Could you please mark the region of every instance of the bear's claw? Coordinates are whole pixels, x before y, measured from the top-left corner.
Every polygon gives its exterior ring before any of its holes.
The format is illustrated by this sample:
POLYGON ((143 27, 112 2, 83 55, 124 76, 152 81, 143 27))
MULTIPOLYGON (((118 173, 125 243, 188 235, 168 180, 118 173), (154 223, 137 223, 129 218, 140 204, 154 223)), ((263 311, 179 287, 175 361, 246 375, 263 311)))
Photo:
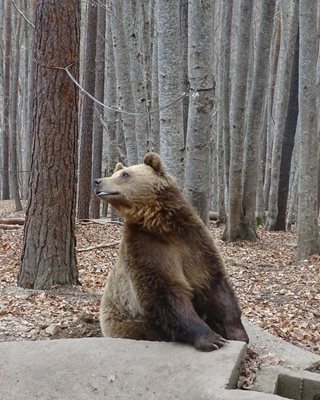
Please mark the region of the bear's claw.
POLYGON ((207 352, 216 350, 223 346, 227 341, 226 339, 219 335, 214 333, 215 332, 211 332, 207 334, 198 338, 195 343, 195 348, 201 351, 205 351, 207 352))

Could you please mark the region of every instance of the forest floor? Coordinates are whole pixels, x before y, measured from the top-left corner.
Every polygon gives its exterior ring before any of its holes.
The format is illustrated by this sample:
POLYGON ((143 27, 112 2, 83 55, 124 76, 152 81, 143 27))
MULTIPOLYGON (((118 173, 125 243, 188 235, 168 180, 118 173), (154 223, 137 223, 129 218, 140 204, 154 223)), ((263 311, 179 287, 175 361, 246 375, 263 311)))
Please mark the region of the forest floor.
MULTIPOLYGON (((47 291, 37 290, 26 290, 16 287, 16 279, 19 267, 23 230, 18 228, 13 230, 0 230, 0 341, 33 340, 96 336, 101 336, 98 319, 100 298, 108 275, 116 260, 122 227, 118 224, 80 223, 76 227, 79 277, 82 285, 68 288, 57 287, 47 291), (94 248, 102 244, 108 244, 108 247, 94 248)), ((251 322, 293 344, 320 355, 320 255, 313 256, 299 264, 296 260, 296 244, 297 240, 295 232, 266 232, 260 227, 258 231, 260 240, 255 243, 241 241, 234 243, 227 243, 220 240, 223 227, 211 222, 210 230, 225 260, 230 278, 239 298, 243 313, 251 322)), ((0 217, 16 216, 13 201, 0 201, 0 217)), ((251 361, 257 357, 252 350, 250 357, 251 361)))

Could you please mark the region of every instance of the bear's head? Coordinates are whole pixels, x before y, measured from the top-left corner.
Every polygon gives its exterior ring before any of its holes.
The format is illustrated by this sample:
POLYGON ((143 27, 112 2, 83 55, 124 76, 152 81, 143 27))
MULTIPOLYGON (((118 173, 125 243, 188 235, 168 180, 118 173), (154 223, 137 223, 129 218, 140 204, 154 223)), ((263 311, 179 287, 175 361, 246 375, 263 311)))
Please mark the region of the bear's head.
POLYGON ((100 199, 109 203, 116 209, 123 218, 129 222, 143 222, 153 219, 160 214, 164 206, 164 197, 168 197, 168 192, 179 192, 174 178, 167 174, 164 164, 158 154, 151 152, 146 154, 143 164, 126 167, 118 163, 112 176, 95 180, 95 193, 100 199))

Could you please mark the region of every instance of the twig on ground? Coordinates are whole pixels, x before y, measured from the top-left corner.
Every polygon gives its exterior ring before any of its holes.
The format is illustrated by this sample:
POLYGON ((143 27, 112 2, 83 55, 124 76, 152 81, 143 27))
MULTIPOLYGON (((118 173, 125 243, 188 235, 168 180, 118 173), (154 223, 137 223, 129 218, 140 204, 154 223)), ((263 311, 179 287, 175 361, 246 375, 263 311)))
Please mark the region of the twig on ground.
POLYGON ((0 224, 0 229, 6 230, 10 230, 21 229, 24 227, 21 225, 16 225, 4 224, 0 224))
POLYGON ((114 241, 116 242, 106 243, 105 243, 98 245, 86 248, 82 248, 78 249, 77 250, 78 253, 83 252, 91 251, 97 249, 111 247, 116 246, 120 244, 120 241, 114 241))

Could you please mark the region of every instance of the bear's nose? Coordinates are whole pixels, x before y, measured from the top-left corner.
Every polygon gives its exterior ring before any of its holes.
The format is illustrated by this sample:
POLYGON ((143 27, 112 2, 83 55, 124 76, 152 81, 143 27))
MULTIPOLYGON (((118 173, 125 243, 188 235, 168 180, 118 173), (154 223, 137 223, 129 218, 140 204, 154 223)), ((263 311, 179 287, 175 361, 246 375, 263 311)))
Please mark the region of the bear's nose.
POLYGON ((96 187, 99 186, 102 180, 100 179, 95 179, 94 182, 94 184, 96 187))

